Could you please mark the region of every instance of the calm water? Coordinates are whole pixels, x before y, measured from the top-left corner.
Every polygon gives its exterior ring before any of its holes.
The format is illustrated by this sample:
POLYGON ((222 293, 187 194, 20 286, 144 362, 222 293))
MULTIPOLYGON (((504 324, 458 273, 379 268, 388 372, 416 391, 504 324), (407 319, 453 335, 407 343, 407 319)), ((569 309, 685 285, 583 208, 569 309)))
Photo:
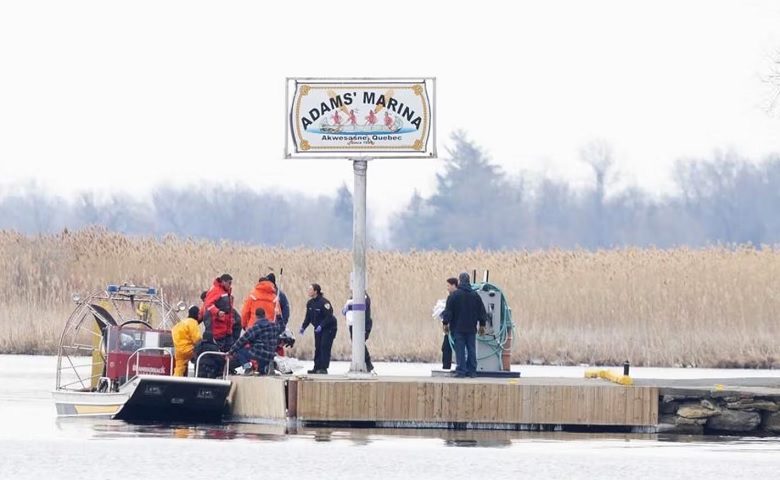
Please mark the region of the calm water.
MULTIPOLYGON (((651 435, 610 435, 522 432, 451 432, 439 430, 416 430, 301 429, 288 433, 284 426, 231 424, 219 426, 179 425, 129 425, 119 421, 95 420, 58 420, 51 397, 56 359, 52 357, 0 356, 0 479, 136 479, 157 476, 173 479, 259 478, 266 475, 337 480, 356 478, 406 479, 424 478, 433 480, 459 478, 613 479, 628 476, 645 479, 694 479, 780 478, 780 438, 699 437, 651 435)), ((680 378, 746 376, 780 376, 779 372, 755 371, 632 369, 633 377, 680 378)), ((583 376, 583 367, 518 367, 524 376, 583 376)), ((380 374, 430 374, 431 365, 378 363, 380 374)), ((335 373, 348 370, 348 363, 338 363, 331 369, 335 373)))

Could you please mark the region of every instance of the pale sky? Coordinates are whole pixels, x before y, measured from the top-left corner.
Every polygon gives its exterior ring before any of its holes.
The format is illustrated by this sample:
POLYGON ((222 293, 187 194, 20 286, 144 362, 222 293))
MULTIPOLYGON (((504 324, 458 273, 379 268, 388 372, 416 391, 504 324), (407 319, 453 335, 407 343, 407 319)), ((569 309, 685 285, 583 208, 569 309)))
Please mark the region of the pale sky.
POLYGON ((344 159, 284 159, 286 77, 436 77, 437 159, 376 159, 368 165, 368 214, 383 216, 405 204, 415 189, 430 195, 454 130, 461 129, 507 172, 543 174, 582 185, 588 170, 579 159, 579 148, 598 139, 612 145, 623 180, 655 193, 668 189, 671 164, 680 157, 710 158, 715 150, 733 150, 754 160, 780 150, 780 113, 768 114, 765 109, 770 93, 765 81, 780 53, 780 1, 455 1, 331 2, 298 0, 294 2, 114 1, 0 1, 0 187, 8 191, 33 180, 38 187, 63 195, 86 190, 125 192, 143 196, 157 185, 242 184, 261 191, 271 189, 333 194, 344 181, 352 188, 352 165, 344 159))

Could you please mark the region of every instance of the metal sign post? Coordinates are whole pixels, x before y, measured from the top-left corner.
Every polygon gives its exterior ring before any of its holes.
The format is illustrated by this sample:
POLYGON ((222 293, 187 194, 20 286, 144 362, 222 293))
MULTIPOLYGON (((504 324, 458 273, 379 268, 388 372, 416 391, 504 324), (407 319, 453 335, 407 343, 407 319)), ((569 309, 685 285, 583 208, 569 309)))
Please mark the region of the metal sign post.
POLYGON ((367 163, 372 158, 437 158, 435 120, 436 78, 416 78, 287 78, 287 120, 285 144, 285 158, 347 158, 352 160, 354 175, 353 210, 353 268, 351 281, 353 308, 351 373, 363 373, 367 371, 365 360, 366 216, 367 163))
POLYGON ((366 256, 366 203, 367 173, 368 163, 367 159, 352 159, 354 176, 353 213, 353 264, 352 287, 352 309, 353 313, 352 334, 352 359, 350 372, 368 372, 365 360, 365 322, 366 304, 365 300, 366 256))

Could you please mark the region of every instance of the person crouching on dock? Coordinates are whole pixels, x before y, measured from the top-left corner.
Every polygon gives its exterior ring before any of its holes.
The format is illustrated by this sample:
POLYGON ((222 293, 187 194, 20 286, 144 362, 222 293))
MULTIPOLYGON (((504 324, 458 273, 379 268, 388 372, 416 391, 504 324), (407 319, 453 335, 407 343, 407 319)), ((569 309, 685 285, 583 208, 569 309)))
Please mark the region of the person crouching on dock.
POLYGON ((251 327, 245 331, 231 347, 228 351, 228 355, 233 356, 246 345, 249 344, 248 354, 248 358, 243 358, 239 361, 244 361, 253 360, 257 362, 257 373, 260 375, 265 375, 273 372, 272 365, 274 360, 275 352, 283 326, 279 323, 269 321, 263 308, 257 308, 255 312, 255 320, 251 327))

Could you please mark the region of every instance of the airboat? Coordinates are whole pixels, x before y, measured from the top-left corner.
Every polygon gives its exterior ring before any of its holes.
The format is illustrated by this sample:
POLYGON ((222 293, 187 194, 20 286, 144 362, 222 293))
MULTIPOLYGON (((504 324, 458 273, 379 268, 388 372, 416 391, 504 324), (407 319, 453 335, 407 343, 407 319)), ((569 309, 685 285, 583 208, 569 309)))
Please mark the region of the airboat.
POLYGON ((197 359, 193 376, 173 376, 174 356, 171 329, 179 320, 178 314, 185 309, 184 302, 171 307, 156 288, 124 284, 108 286, 85 297, 75 293, 72 298, 76 306, 67 321, 59 341, 54 399, 58 416, 66 417, 104 417, 129 421, 185 421, 210 422, 221 421, 231 388, 226 361, 224 370, 218 378, 198 378, 199 363, 205 355, 225 355, 218 352, 205 352, 197 359))

